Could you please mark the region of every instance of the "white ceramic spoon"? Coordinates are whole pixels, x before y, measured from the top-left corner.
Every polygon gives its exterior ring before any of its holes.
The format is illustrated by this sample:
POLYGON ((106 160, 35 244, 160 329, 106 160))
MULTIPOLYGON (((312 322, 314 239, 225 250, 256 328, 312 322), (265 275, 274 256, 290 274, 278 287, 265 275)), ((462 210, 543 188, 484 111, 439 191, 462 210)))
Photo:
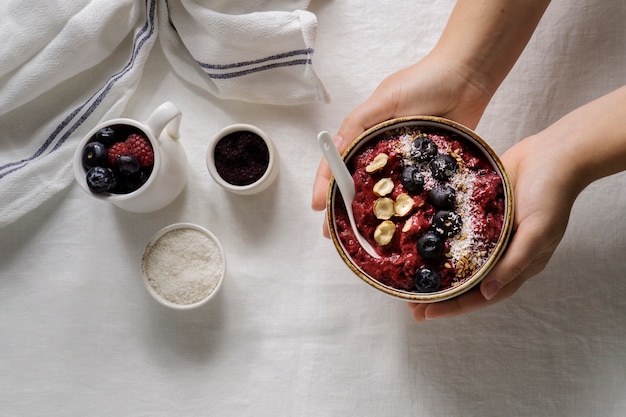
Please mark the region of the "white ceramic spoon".
POLYGON ((334 144, 331 136, 327 131, 323 131, 318 134, 318 140, 323 153, 334 177, 343 199, 350 223, 358 242, 369 255, 375 258, 380 258, 380 256, 365 238, 361 235, 356 226, 352 206, 352 202, 355 196, 355 189, 354 182, 350 173, 342 158, 334 144))

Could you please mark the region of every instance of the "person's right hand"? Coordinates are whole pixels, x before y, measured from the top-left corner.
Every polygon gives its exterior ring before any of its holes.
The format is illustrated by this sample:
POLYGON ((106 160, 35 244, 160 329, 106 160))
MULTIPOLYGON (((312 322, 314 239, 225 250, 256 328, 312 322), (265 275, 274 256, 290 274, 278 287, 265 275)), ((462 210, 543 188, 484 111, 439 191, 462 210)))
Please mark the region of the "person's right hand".
MULTIPOLYGON (((388 77, 381 83, 370 97, 346 116, 334 140, 338 150, 342 153, 357 136, 376 124, 389 119, 403 116, 426 115, 445 117, 474 129, 477 124, 493 93, 473 80, 468 69, 463 67, 452 58, 444 55, 438 56, 432 53, 421 61, 388 77)), ((326 196, 332 172, 324 159, 319 166, 313 189, 312 208, 319 211, 325 209, 326 196)), ((328 226, 324 223, 324 235, 328 237, 328 226)))

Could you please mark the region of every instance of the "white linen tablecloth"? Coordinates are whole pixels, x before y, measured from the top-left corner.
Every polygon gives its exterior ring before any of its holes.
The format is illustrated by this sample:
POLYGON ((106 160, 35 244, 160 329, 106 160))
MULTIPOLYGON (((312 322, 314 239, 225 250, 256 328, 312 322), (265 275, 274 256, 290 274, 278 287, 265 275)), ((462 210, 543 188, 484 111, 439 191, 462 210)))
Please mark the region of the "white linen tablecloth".
MULTIPOLYGON (((180 80, 159 48, 153 48, 140 83, 123 113, 142 120, 161 102, 169 100, 182 107, 182 140, 189 158, 189 181, 182 195, 169 207, 153 214, 131 214, 90 198, 75 183, 0 232, 0 417, 35 416, 410 416, 476 416, 623 417, 626 411, 626 175, 620 174, 601 180, 584 191, 574 207, 568 232, 547 268, 509 300, 465 316, 415 324, 405 304, 370 290, 343 265, 330 242, 321 236, 322 213, 310 211, 310 193, 320 154, 315 137, 320 130, 336 131, 344 115, 367 97, 386 75, 421 58, 434 45, 454 4, 453 0, 372 2, 313 0, 309 8, 319 19, 314 65, 333 101, 293 106, 264 105, 217 98, 180 80), (216 234, 224 246, 228 263, 226 281, 217 298, 203 308, 187 312, 170 310, 154 302, 141 283, 139 264, 146 242, 163 226, 181 221, 201 224, 216 234), (225 193, 206 172, 204 156, 208 140, 217 130, 236 122, 252 123, 264 129, 276 142, 280 155, 280 173, 276 183, 261 195, 245 197, 225 193)), ((553 0, 533 39, 489 107, 477 130, 500 152, 578 106, 626 83, 626 6, 623 1, 553 0)))

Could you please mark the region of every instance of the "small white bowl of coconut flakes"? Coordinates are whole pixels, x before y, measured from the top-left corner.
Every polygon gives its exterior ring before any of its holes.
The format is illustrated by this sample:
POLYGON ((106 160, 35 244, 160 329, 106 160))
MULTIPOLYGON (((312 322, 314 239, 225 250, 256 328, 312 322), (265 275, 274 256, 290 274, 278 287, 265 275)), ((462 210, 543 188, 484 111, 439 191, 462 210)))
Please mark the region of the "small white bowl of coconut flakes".
POLYGON ((224 252, 220 243, 213 233, 198 225, 190 223, 177 223, 168 226, 158 231, 147 245, 142 259, 141 266, 143 280, 150 294, 161 304, 174 309, 183 310, 193 309, 205 304, 217 294, 224 279, 226 267, 224 252))

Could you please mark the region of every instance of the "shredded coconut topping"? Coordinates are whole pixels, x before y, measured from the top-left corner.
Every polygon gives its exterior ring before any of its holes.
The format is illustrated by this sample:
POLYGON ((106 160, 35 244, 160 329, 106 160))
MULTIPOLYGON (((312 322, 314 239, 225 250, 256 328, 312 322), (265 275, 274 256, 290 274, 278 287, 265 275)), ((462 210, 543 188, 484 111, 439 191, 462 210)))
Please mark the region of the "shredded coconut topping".
POLYGON ((144 258, 144 271, 152 288, 165 299, 173 303, 183 305, 196 303, 207 297, 215 290, 223 272, 224 267, 219 246, 208 236, 199 230, 188 228, 183 228, 170 231, 161 236, 147 252, 144 258))
MULTIPOLYGON (((475 216, 480 204, 472 199, 473 192, 477 177, 476 173, 466 167, 462 158, 457 152, 451 148, 450 142, 433 134, 430 138, 438 146, 439 152, 453 156, 459 164, 458 171, 449 179, 449 183, 456 191, 456 207, 463 220, 462 228, 459 234, 450 239, 449 252, 445 255, 448 259, 447 266, 457 270, 456 276, 461 279, 471 275, 480 267, 491 248, 486 247, 484 239, 478 235, 474 227, 476 220, 475 216)), ((402 155, 406 164, 415 164, 414 160, 410 155, 413 140, 421 134, 418 130, 403 128, 400 132, 395 150, 402 155)), ((437 186, 438 182, 424 165, 422 172, 424 179, 424 188, 427 192, 437 186)))

